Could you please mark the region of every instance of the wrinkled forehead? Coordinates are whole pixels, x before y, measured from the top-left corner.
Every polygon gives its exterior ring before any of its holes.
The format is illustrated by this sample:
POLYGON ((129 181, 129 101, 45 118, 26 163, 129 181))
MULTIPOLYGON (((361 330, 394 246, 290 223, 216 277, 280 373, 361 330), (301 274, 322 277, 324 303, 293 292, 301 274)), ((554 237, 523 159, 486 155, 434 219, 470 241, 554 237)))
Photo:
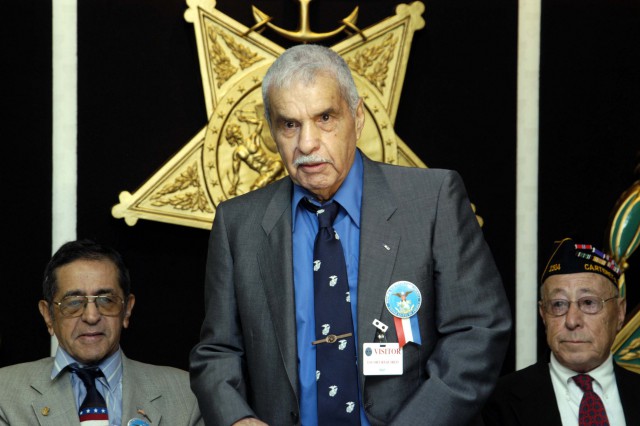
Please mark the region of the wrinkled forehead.
POLYGON ((339 88, 339 84, 334 74, 324 70, 318 70, 313 73, 306 73, 300 72, 292 74, 288 78, 273 82, 269 89, 270 95, 273 95, 274 91, 286 91, 300 87, 306 87, 320 85, 324 87, 339 88))
POLYGON ((299 82, 293 82, 287 87, 278 89, 274 88, 270 92, 272 97, 271 106, 271 112, 274 116, 283 115, 289 118, 293 118, 294 112, 301 114, 308 114, 312 115, 348 107, 348 105, 334 81, 326 78, 319 78, 312 84, 306 84, 299 82))
POLYGON ((314 84, 319 78, 326 78, 337 82, 337 77, 334 71, 330 69, 317 66, 306 66, 293 70, 290 74, 278 79, 273 82, 273 87, 288 87, 293 84, 305 84, 303 85, 314 84))
POLYGON ((612 294, 616 289, 614 285, 606 278, 600 274, 592 273, 573 273, 571 274, 564 274, 552 275, 545 280, 542 286, 542 297, 547 298, 554 298, 558 296, 579 297, 590 295, 602 296, 604 294, 612 294))
POLYGON ((118 269, 114 263, 107 259, 79 259, 59 267, 55 270, 57 285, 56 291, 57 295, 92 295, 101 294, 109 292, 118 294, 121 290, 119 283, 118 269))

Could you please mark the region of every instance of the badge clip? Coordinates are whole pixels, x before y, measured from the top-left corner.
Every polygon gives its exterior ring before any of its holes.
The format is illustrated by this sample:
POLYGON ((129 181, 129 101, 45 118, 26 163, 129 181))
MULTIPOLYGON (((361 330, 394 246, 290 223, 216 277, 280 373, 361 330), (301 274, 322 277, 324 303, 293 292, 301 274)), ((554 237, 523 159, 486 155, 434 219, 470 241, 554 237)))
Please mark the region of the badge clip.
POLYGON ((376 342, 385 342, 386 344, 386 334, 385 334, 388 328, 388 326, 383 323, 379 320, 375 318, 372 324, 379 330, 376 334, 376 342))

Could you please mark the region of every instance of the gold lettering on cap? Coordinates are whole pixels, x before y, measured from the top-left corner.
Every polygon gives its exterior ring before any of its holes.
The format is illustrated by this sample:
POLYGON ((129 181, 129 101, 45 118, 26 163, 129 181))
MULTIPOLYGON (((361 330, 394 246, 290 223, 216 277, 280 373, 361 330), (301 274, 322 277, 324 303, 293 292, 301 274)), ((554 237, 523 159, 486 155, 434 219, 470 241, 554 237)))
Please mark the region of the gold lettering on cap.
POLYGON ((604 268, 597 265, 588 264, 584 264, 584 269, 588 271, 592 271, 600 273, 608 277, 615 283, 617 283, 617 278, 608 270, 604 268))

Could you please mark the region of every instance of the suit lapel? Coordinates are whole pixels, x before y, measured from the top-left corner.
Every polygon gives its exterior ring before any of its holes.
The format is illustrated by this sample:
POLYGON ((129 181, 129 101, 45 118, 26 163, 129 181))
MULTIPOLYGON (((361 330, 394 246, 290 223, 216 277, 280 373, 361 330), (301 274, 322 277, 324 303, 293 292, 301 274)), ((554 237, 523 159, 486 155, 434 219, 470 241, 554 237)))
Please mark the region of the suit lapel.
POLYGON ((295 305, 292 260, 292 240, 291 197, 292 185, 289 178, 284 178, 279 182, 273 184, 278 186, 265 211, 261 225, 265 234, 258 251, 257 260, 267 301, 271 314, 277 343, 293 390, 297 394, 297 388, 298 377, 296 351, 296 340, 295 305))
POLYGON ((548 362, 539 362, 535 367, 527 381, 529 385, 514 390, 515 399, 514 406, 514 410, 517 414, 522 425, 539 426, 543 425, 548 426, 562 426, 560 415, 555 394, 551 380, 548 362), (543 411, 539 407, 546 407, 543 411))
POLYGON ((43 368, 32 376, 36 378, 32 383, 31 387, 40 394, 32 402, 32 407, 38 419, 40 425, 47 426, 66 426, 80 423, 71 384, 70 378, 68 372, 64 372, 52 381, 50 378, 53 366, 53 358, 51 358, 51 362, 43 364, 43 368))
POLYGON ((122 388, 122 423, 124 424, 133 418, 138 418, 156 425, 160 423, 162 417, 162 413, 152 402, 162 397, 161 393, 154 385, 145 372, 144 365, 137 363, 132 366, 132 361, 122 354, 123 367, 122 388))
POLYGON ((358 323, 358 347, 361 351, 363 343, 374 341, 376 330, 372 325, 373 319, 381 319, 385 306, 384 299, 386 291, 391 282, 391 276, 396 260, 397 251, 400 241, 400 234, 390 219, 397 208, 395 197, 378 165, 370 160, 363 156, 364 175, 362 207, 360 233, 360 252, 358 286, 358 305, 357 309, 358 323))
POLYGON ((640 425, 640 406, 638 402, 638 393, 640 389, 640 375, 627 370, 619 366, 614 360, 614 370, 620 398, 624 413, 625 419, 627 425, 640 425))
MULTIPOLYGON (((560 416, 547 362, 539 362, 528 379, 528 385, 526 389, 522 387, 513 391, 515 398, 513 409, 519 414, 520 424, 527 426, 547 425, 552 426, 561 426, 560 416), (541 411, 540 407, 548 407, 541 411)), ((640 410, 637 399, 638 388, 640 384, 640 376, 636 377, 635 373, 625 371, 614 362, 614 370, 619 393, 627 425, 640 425, 640 410)))

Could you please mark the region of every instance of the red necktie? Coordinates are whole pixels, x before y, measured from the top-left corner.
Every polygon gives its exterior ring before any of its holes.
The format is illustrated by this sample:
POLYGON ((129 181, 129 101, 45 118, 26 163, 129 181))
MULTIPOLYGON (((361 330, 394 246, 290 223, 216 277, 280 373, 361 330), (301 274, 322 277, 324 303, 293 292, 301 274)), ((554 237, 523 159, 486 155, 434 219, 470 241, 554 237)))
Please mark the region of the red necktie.
POLYGON ((579 413, 579 426, 609 426, 610 424, 605 409, 604 405, 601 399, 593 390, 592 386, 593 378, 588 375, 582 374, 572 377, 573 380, 584 393, 580 404, 579 413))

